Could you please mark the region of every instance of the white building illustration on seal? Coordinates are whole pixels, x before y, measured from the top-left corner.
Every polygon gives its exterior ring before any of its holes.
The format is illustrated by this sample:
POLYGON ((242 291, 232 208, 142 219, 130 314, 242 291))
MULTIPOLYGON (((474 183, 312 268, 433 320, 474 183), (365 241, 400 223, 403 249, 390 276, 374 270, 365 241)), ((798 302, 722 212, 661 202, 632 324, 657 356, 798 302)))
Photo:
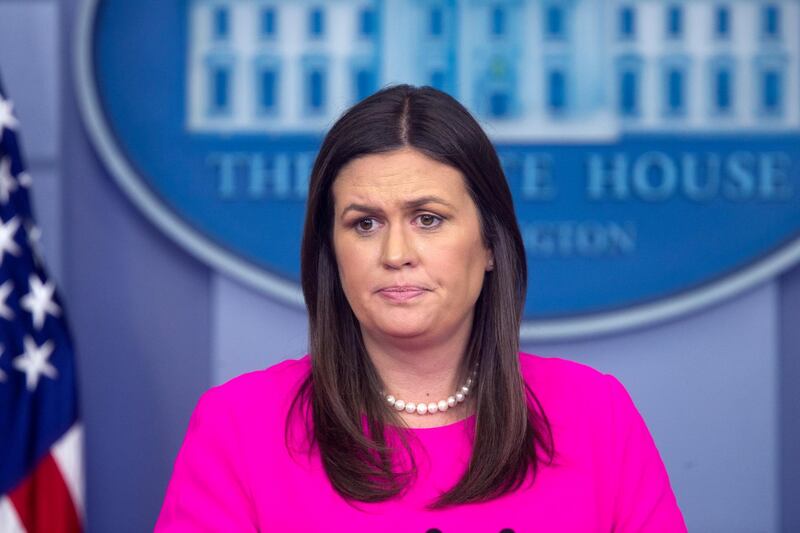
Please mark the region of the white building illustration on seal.
POLYGON ((193 0, 188 4, 187 129, 194 133, 321 134, 346 108, 386 84, 401 82, 438 87, 456 97, 475 114, 495 141, 613 140, 624 134, 653 133, 795 132, 800 128, 800 0, 328 0, 193 0))

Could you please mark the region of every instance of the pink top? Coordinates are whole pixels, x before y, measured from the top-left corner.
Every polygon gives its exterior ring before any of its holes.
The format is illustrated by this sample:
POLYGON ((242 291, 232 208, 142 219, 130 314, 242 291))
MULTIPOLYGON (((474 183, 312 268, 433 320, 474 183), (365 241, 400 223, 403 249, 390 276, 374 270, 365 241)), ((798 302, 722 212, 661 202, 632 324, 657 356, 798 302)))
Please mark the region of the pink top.
POLYGON ((418 479, 402 499, 382 503, 350 505, 333 490, 322 468, 319 456, 290 456, 284 445, 284 424, 293 392, 310 370, 310 357, 285 361, 265 370, 246 374, 205 393, 194 412, 168 488, 155 531, 374 532, 394 531, 455 533, 468 532, 631 532, 635 531, 680 532, 687 531, 663 463, 646 426, 626 390, 617 379, 580 364, 561 359, 520 354, 523 375, 539 399, 552 426, 558 466, 540 468, 535 482, 499 499, 437 511, 423 509, 441 492, 453 486, 464 470, 471 448, 467 432, 474 427, 474 416, 447 426, 412 430, 419 440, 415 448, 418 469, 418 479))

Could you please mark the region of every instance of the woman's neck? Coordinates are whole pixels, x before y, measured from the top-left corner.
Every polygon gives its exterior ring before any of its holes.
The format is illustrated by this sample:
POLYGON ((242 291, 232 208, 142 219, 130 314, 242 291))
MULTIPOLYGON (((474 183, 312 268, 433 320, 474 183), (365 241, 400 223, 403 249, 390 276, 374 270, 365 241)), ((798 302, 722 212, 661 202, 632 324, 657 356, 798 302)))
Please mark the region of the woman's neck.
MULTIPOLYGON (((450 335, 444 342, 414 343, 405 340, 393 341, 385 339, 377 339, 364 332, 363 336, 366 349, 385 387, 384 391, 405 402, 424 403, 438 402, 452 396, 464 385, 462 369, 469 331, 458 335, 450 335)), ((471 401, 466 401, 447 411, 422 415, 399 412, 400 416, 412 428, 434 427, 449 424, 467 417, 474 411, 471 401)))

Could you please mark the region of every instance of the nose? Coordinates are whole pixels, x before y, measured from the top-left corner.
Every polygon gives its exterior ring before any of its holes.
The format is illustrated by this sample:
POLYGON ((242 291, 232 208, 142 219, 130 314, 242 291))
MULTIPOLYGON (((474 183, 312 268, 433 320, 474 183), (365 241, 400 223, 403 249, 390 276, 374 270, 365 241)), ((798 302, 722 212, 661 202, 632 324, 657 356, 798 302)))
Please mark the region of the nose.
POLYGON ((391 224, 385 234, 382 253, 382 262, 385 267, 391 269, 397 269, 407 266, 414 266, 417 262, 417 256, 412 236, 408 235, 408 230, 401 224, 391 224))

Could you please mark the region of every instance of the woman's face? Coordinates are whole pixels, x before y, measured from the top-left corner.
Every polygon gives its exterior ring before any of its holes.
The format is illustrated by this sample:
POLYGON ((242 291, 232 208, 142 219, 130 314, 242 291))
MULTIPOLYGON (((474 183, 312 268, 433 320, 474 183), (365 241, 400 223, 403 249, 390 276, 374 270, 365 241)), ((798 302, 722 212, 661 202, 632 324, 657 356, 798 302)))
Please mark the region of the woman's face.
POLYGON ((368 155, 352 160, 342 168, 332 186, 334 202, 333 243, 343 290, 364 334, 375 339, 399 338, 436 341, 470 331, 474 307, 482 287, 485 272, 491 269, 491 253, 482 240, 478 211, 467 190, 463 175, 459 170, 436 161, 413 149, 403 149, 387 153, 368 155))

